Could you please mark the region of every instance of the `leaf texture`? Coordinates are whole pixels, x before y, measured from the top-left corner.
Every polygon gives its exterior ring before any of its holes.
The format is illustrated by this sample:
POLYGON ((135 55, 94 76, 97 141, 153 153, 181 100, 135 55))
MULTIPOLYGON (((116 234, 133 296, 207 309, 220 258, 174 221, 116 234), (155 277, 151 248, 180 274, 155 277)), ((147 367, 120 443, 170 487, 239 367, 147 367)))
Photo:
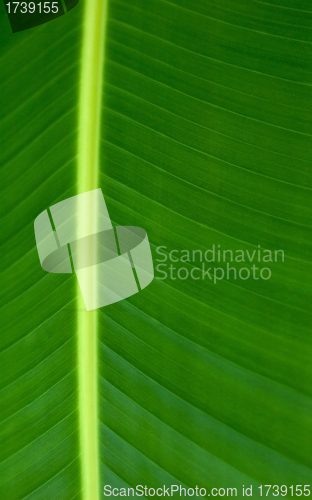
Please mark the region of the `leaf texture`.
MULTIPOLYGON (((283 249, 286 261, 273 262, 271 280, 225 280, 157 279, 141 293, 98 311, 98 324, 100 499, 104 484, 121 487, 181 484, 188 487, 238 487, 238 498, 242 498, 242 485, 279 484, 310 484, 312 479, 311 256, 311 137, 312 9, 308 0, 263 1, 237 0, 135 0, 131 2, 108 0, 102 99, 99 186, 103 191, 113 224, 144 227, 152 245, 155 268, 159 262, 158 246, 167 247, 164 252, 216 248, 236 250, 283 249)), ((40 268, 33 233, 33 220, 44 208, 77 193, 78 131, 83 7, 79 4, 71 13, 41 27, 11 36, 4 9, 1 21, 1 146, 2 202, 0 207, 2 257, 1 261, 0 414, 0 491, 11 500, 52 498, 93 500, 82 491, 79 433, 79 384, 77 356, 77 326, 83 314, 76 306, 77 290, 74 276, 47 274, 40 268)), ((199 263, 185 262, 182 266, 190 270, 199 263)))

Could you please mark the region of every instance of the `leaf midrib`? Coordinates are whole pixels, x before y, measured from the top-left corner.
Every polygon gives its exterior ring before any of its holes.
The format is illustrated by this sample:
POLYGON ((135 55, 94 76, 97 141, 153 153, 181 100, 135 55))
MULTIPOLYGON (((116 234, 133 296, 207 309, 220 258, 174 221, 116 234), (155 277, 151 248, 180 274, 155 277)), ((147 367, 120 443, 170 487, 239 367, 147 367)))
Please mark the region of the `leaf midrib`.
MULTIPOLYGON (((83 23, 83 32, 79 89, 77 161, 77 194, 99 188, 99 155, 101 112, 106 24, 107 0, 85 0, 83 23)), ((99 449, 98 428, 99 424, 98 379, 98 317, 97 310, 86 312, 80 310, 84 308, 78 282, 76 292, 77 298, 78 386, 79 430, 82 500, 96 500, 100 498, 99 449)), ((83 220, 79 220, 79 224, 87 224, 92 227, 96 222, 95 207, 91 207, 83 216, 83 220)))

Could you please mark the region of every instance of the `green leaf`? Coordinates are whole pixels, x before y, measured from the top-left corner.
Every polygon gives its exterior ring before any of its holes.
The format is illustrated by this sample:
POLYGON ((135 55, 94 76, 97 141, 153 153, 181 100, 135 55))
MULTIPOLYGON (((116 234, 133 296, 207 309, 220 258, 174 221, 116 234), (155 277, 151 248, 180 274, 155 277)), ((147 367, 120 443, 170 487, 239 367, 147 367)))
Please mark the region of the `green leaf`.
POLYGON ((51 498, 93 500, 102 497, 104 484, 119 487, 181 485, 187 488, 237 488, 237 498, 243 498, 243 487, 253 486, 253 496, 259 496, 258 485, 310 485, 312 477, 311 258, 311 144, 312 8, 308 0, 235 0, 134 0, 130 2, 115 0, 86 0, 64 16, 31 30, 12 34, 3 5, 1 12, 0 99, 1 225, 0 448, 0 491, 7 500, 51 498), (35 244, 33 222, 39 213, 60 200, 97 187, 102 188, 113 224, 144 227, 152 245, 156 279, 144 290, 129 299, 86 313, 74 275, 49 274, 41 269, 35 244), (242 267, 250 269, 252 262, 232 262, 230 277, 216 282, 202 275, 202 266, 226 271, 226 263, 199 261, 215 244, 215 251, 250 252, 283 250, 284 260, 253 262, 272 271, 270 279, 233 279, 242 267), (195 262, 180 261, 183 250, 197 251, 195 262), (182 278, 191 273, 201 279, 182 278))

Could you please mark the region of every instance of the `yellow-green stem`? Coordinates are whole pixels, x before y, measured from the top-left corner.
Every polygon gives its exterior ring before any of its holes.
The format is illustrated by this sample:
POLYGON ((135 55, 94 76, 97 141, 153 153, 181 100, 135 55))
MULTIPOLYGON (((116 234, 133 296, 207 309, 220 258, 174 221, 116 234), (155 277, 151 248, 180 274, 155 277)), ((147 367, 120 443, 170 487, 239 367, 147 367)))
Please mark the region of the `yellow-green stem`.
MULTIPOLYGON (((106 23, 107 0, 84 0, 83 38, 81 60, 78 136, 77 175, 77 194, 99 188, 99 154, 102 92, 103 82, 104 54, 106 23)), ((100 496, 99 463, 99 449, 98 372, 98 351, 97 310, 86 312, 80 290, 77 283, 77 323, 78 345, 78 380, 80 444, 82 495, 82 500, 98 500, 100 496)), ((80 215, 79 223, 93 228, 92 232, 96 232, 97 217, 96 206, 91 206, 80 215)), ((94 291, 90 282, 90 294, 94 291)))

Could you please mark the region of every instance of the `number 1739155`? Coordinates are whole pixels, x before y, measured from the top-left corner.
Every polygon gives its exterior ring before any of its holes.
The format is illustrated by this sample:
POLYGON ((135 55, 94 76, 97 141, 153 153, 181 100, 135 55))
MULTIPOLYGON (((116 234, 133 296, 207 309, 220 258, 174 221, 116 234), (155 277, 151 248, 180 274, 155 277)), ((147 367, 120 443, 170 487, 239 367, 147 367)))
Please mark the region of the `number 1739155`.
POLYGON ((280 485, 262 485, 258 487, 261 496, 291 496, 310 496, 311 492, 310 485, 294 485, 288 486, 284 485, 278 486, 280 485))
POLYGON ((52 2, 47 1, 38 3, 32 2, 10 2, 6 4, 9 14, 22 13, 22 14, 31 13, 47 13, 45 14, 51 13, 56 14, 58 11, 58 2, 52 2))

